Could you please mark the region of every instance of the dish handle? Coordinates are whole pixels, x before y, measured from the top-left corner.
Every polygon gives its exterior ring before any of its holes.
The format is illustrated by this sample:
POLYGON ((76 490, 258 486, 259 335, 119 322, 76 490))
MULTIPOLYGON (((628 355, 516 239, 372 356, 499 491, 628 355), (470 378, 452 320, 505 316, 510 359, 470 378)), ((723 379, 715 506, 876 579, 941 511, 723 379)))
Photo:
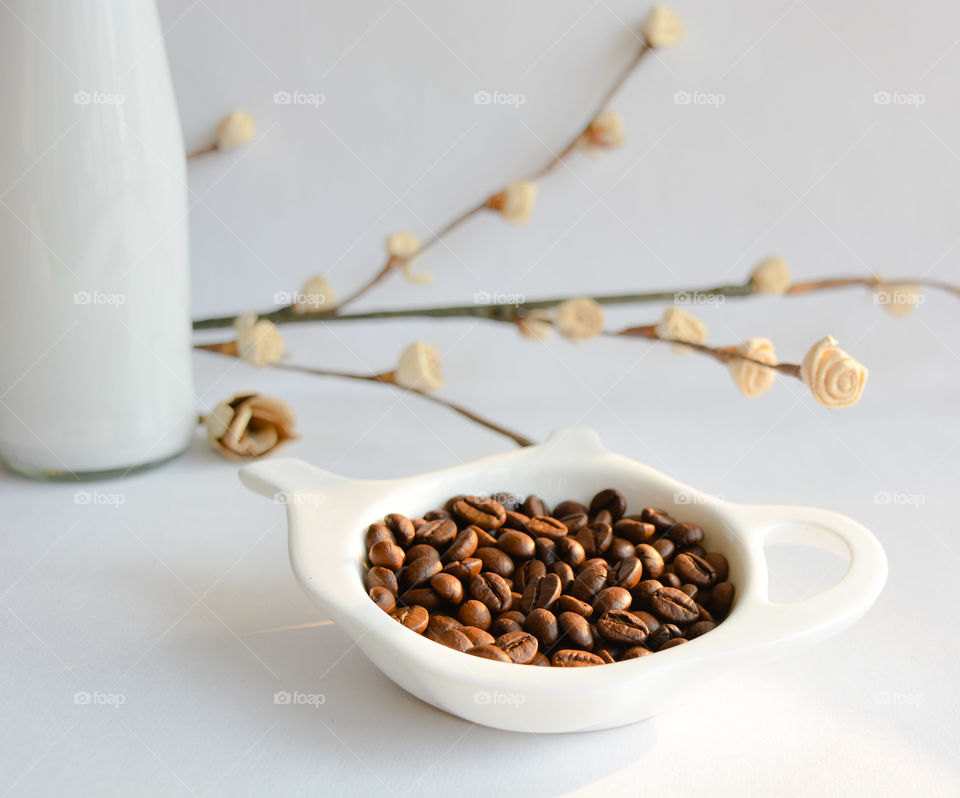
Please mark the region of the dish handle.
POLYGON ((764 545, 773 543, 809 546, 822 549, 848 558, 849 564, 846 572, 839 582, 812 596, 793 602, 778 603, 770 601, 765 584, 762 589, 763 599, 755 608, 755 622, 769 628, 769 639, 784 643, 821 639, 848 626, 864 614, 877 598, 887 578, 887 560, 882 546, 864 526, 841 514, 812 508, 787 506, 759 507, 752 535, 753 555, 765 562, 764 545))
POLYGON ((244 466, 239 471, 239 479, 249 489, 278 503, 291 503, 295 496, 313 495, 321 496, 333 487, 341 487, 345 484, 354 481, 322 469, 296 458, 275 458, 255 462, 244 466))

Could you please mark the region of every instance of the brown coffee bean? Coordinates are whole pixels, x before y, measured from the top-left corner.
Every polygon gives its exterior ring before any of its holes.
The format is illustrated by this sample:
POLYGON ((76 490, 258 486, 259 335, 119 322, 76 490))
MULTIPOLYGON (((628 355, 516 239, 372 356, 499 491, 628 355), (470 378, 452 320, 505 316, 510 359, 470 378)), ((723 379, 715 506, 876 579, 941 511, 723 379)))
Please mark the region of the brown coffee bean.
POLYGON ((525 561, 515 572, 514 581, 516 586, 522 594, 529 583, 547 574, 547 568, 543 561, 536 559, 525 561))
POLYGON ((438 613, 433 613, 430 617, 428 624, 428 629, 438 633, 451 628, 458 628, 463 625, 457 619, 450 616, 438 613))
POLYGON ((704 634, 717 627, 716 622, 703 620, 694 623, 686 629, 684 636, 689 640, 691 640, 704 634))
POLYGON ((496 547, 497 543, 497 538, 490 532, 483 530, 478 527, 474 526, 478 540, 478 547, 496 547))
POLYGON ((643 567, 639 558, 632 555, 620 560, 611 573, 616 585, 627 590, 631 590, 639 584, 643 575, 643 567))
POLYGON ((612 515, 607 509, 602 509, 592 516, 591 521, 597 523, 605 523, 611 526, 615 522, 612 515))
POLYGON ((400 607, 395 612, 395 616, 399 622, 409 629, 421 635, 427 627, 429 619, 428 611, 424 607, 417 605, 406 607, 400 607))
POLYGON ((657 629, 652 630, 645 643, 647 647, 654 651, 658 650, 666 642, 673 638, 681 636, 682 632, 679 627, 674 624, 668 623, 660 625, 657 629))
POLYGON ((550 567, 550 573, 556 574, 560 578, 561 586, 561 593, 569 592, 575 580, 575 574, 573 568, 565 562, 554 562, 550 567))
POLYGON ((383 586, 377 585, 369 589, 368 593, 375 603, 383 610, 389 614, 393 612, 396 607, 396 598, 392 592, 383 586))
POLYGON ((717 575, 716 582, 722 582, 727 580, 729 573, 729 567, 728 562, 725 556, 717 552, 708 552, 704 557, 713 567, 717 575))
POLYGON ((649 633, 647 626, 638 616, 626 610, 612 610, 603 614, 597 623, 597 632, 608 640, 629 645, 635 645, 643 643, 649 633))
POLYGON ((415 535, 415 529, 411 520, 402 514, 394 513, 387 515, 384 519, 384 524, 391 532, 397 543, 403 547, 407 547, 413 542, 415 535))
POLYGON ((468 526, 457 533, 454 539, 444 552, 441 559, 444 563, 448 562, 461 560, 472 557, 478 546, 478 541, 477 528, 473 526, 468 526))
POLYGON ((561 594, 561 581, 558 575, 550 573, 528 583, 524 592, 521 602, 521 609, 527 612, 534 609, 542 608, 549 609, 561 594))
POLYGON ((525 664, 531 661, 538 651, 538 640, 531 634, 524 631, 513 631, 496 638, 496 645, 506 653, 512 662, 519 664, 525 664))
POLYGON ((434 559, 439 559, 439 553, 432 545, 421 543, 412 546, 406 550, 405 562, 409 564, 422 557, 428 557, 434 559))
POLYGON ((455 605, 459 604, 463 601, 464 595, 464 590, 462 582, 452 575, 444 573, 439 573, 430 578, 430 584, 433 589, 443 600, 455 605))
POLYGON ((401 573, 401 579, 402 583, 409 587, 418 587, 428 582, 430 578, 442 570, 442 566, 439 559, 424 556, 416 559, 405 566, 401 573))
POLYGON ((550 667, 551 665, 550 659, 544 654, 540 652, 538 652, 528 665, 544 667, 550 667))
POLYGON ((589 522, 589 516, 585 513, 576 513, 564 516, 559 516, 558 519, 568 529, 568 534, 572 534, 587 526, 589 522))
POLYGON ((599 656, 590 652, 570 649, 563 649, 554 653, 551 658, 551 665, 555 667, 578 667, 602 665, 605 661, 599 656))
POLYGON ((610 547, 607 551, 606 556, 612 561, 617 562, 626 558, 635 556, 635 545, 625 538, 614 536, 610 547))
POLYGON ((433 519, 416 530, 415 538, 418 542, 425 543, 439 549, 447 546, 452 542, 457 533, 457 526, 452 520, 446 519, 433 519))
POLYGON ((640 520, 644 522, 653 524, 658 534, 665 534, 677 522, 664 511, 658 508, 646 507, 641 511, 640 520))
POLYGON ((509 510, 507 510, 505 516, 505 520, 501 528, 504 529, 513 529, 525 532, 527 531, 527 524, 529 517, 521 513, 509 510))
POLYGON ((559 558, 556 552, 556 541, 543 537, 537 537, 535 540, 535 558, 544 563, 548 568, 558 561, 559 563, 559 558))
POLYGON ((569 536, 565 536, 556 541, 555 551, 560 560, 574 568, 582 564, 586 558, 586 553, 582 544, 576 538, 569 536))
POLYGON ((506 512, 503 506, 493 499, 473 496, 467 496, 457 502, 453 506, 453 514, 464 523, 475 525, 484 530, 491 530, 498 529, 506 519, 506 512))
POLYGON ((535 553, 535 544, 534 539, 527 534, 516 530, 506 530, 501 532, 498 538, 498 545, 501 550, 510 556, 519 559, 528 559, 533 557, 535 553))
POLYGON ((458 619, 463 623, 465 627, 475 627, 482 630, 486 630, 490 628, 492 621, 490 610, 480 601, 473 598, 462 603, 458 612, 458 619))
POLYGON ((689 583, 699 586, 711 586, 717 579, 717 574, 713 565, 707 560, 692 554, 685 553, 677 555, 674 561, 674 570, 680 578, 689 583))
POLYGON ((469 581, 470 595, 475 599, 483 603, 492 613, 505 611, 510 609, 512 601, 510 588, 499 574, 493 572, 485 571, 479 575, 471 577, 469 581))
POLYGON ((672 623, 689 623, 698 619, 698 612, 694 600, 678 589, 671 587, 663 587, 650 598, 650 605, 653 611, 661 620, 672 623))
POLYGON ((697 604, 698 616, 698 621, 709 621, 713 622, 715 620, 711 614, 702 604, 698 602, 697 604))
POLYGON ((495 573, 502 577, 510 577, 513 575, 515 568, 514 562, 508 554, 497 548, 490 546, 481 546, 474 553, 475 557, 481 560, 483 564, 483 570, 495 573))
POLYGON ((589 507, 589 515, 596 516, 600 511, 605 510, 610 514, 614 522, 620 519, 624 514, 626 510, 626 499, 620 491, 612 488, 608 488, 596 494, 591 501, 589 507))
POLYGON ((662 575, 665 566, 663 558, 658 550, 649 544, 639 544, 636 548, 636 556, 641 561, 643 575, 648 579, 657 579, 662 575))
POLYGON ((459 494, 450 498, 444 503, 443 508, 444 510, 452 515, 454 506, 457 502, 466 497, 465 494, 459 494))
POLYGON ((676 522, 670 529, 667 534, 672 541, 679 546, 691 546, 699 543, 703 540, 704 536, 702 528, 695 524, 688 522, 676 522))
POLYGON ((666 586, 674 588, 679 590, 684 582, 673 572, 666 572, 660 576, 660 580, 666 586))
POLYGON ((384 524, 379 523, 375 523, 369 525, 365 534, 364 543, 368 552, 376 543, 385 542, 395 543, 396 540, 393 534, 384 524))
POLYGON ((629 591, 623 588, 614 586, 605 588, 598 592, 593 605, 594 613, 596 617, 602 616, 609 611, 614 610, 625 610, 630 608, 632 601, 632 597, 629 591))
POLYGON ((652 545, 660 554, 665 563, 670 563, 676 552, 676 547, 672 540, 668 538, 662 538, 655 541, 652 545))
POLYGON ((437 642, 461 652, 465 652, 474 646, 474 643, 463 630, 465 627, 459 628, 451 628, 447 630, 436 633, 437 642))
POLYGON ((663 587, 662 583, 654 579, 644 579, 636 586, 632 592, 635 606, 649 606, 649 600, 656 591, 663 587))
POLYGON ((546 650, 556 644, 559 638, 559 629, 556 617, 550 610, 541 608, 532 610, 527 616, 524 623, 524 629, 535 636, 539 640, 541 650, 546 650))
POLYGON ((453 520, 453 515, 445 509, 434 509, 424 514, 423 518, 427 521, 442 520, 453 520))
POLYGON ((626 539, 635 545, 642 543, 649 542, 655 535, 655 528, 652 524, 646 523, 630 518, 623 518, 616 522, 613 527, 614 534, 626 539))
POLYGON ((709 602, 707 608, 715 618, 725 618, 731 609, 734 597, 735 589, 733 584, 729 582, 720 582, 712 588, 709 602))
POLYGON ((572 612, 588 618, 593 614, 593 607, 588 603, 580 600, 570 595, 561 595, 556 604, 556 609, 561 612, 572 612))
POLYGON ((522 621, 524 617, 521 613, 521 620, 516 620, 512 617, 508 617, 504 614, 493 620, 489 631, 496 637, 512 632, 524 630, 522 621))
POLYGON ((625 651, 621 658, 621 661, 630 660, 630 659, 643 657, 653 653, 651 650, 642 646, 632 646, 625 651))
POLYGON ((556 617, 562 641, 580 649, 590 650, 593 646, 594 641, 589 622, 585 617, 574 612, 563 612, 556 617))
POLYGON ((555 506, 552 513, 553 517, 560 519, 570 515, 579 514, 588 515, 588 508, 581 503, 573 500, 566 500, 555 506))
POLYGON ((472 642, 474 646, 483 645, 490 645, 494 643, 494 637, 487 631, 478 627, 468 625, 461 628, 461 630, 472 642))
POLYGON ((543 500, 532 494, 527 497, 522 506, 522 512, 531 518, 538 516, 549 516, 550 512, 549 508, 543 500))
POLYGON ((364 577, 364 583, 365 587, 368 591, 377 586, 383 587, 393 594, 394 596, 398 595, 398 584, 396 576, 393 572, 381 566, 375 566, 368 569, 364 577))
POLYGON ((482 561, 476 558, 467 558, 463 560, 451 562, 445 565, 443 569, 443 573, 448 573, 459 579, 460 581, 465 582, 473 575, 478 574, 482 571, 482 561))
POLYGON ((370 549, 368 555, 371 565, 384 567, 396 572, 403 566, 405 554, 404 550, 394 542, 383 540, 374 544, 370 549))
POLYGON ((430 586, 420 588, 411 588, 401 593, 398 599, 398 604, 405 606, 413 606, 418 605, 422 606, 430 612, 438 611, 442 606, 444 602, 430 586))
POLYGON ((644 622, 651 633, 661 626, 660 620, 654 615, 648 612, 641 610, 633 609, 632 612, 644 622))
POLYGON ((466 653, 471 655, 490 660, 499 662, 512 663, 513 661, 507 654, 495 645, 488 645, 476 646, 467 650, 466 653))
POLYGON ((698 587, 695 585, 687 583, 688 584, 682 584, 679 589, 688 595, 688 596, 696 601, 698 598, 698 587))
POLYGON ((677 646, 688 642, 686 638, 681 637, 677 637, 667 641, 659 647, 658 651, 663 651, 677 646))
POLYGON ((691 546, 685 546, 678 550, 678 554, 682 553, 694 555, 698 557, 705 558, 707 552, 701 545, 693 545, 691 546))
POLYGON ((607 567, 605 563, 598 563, 594 564, 585 564, 581 569, 571 589, 572 595, 580 600, 591 603, 599 591, 605 587, 607 582, 607 567))
POLYGON ((542 537, 554 541, 567 535, 568 531, 566 526, 560 521, 554 518, 546 516, 536 516, 530 518, 527 524, 527 532, 535 537, 542 537))
POLYGON ((575 538, 583 547, 587 555, 593 557, 602 555, 611 545, 613 538, 612 528, 609 524, 600 522, 593 522, 576 533, 575 538))

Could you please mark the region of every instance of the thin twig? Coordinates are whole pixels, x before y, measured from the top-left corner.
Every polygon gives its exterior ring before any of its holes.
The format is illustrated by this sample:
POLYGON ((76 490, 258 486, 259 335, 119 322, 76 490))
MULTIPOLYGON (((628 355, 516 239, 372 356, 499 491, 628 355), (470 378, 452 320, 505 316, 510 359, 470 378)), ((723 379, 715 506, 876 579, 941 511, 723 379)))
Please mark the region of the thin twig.
POLYGON ((206 155, 218 152, 220 149, 219 144, 215 143, 193 152, 187 154, 187 160, 193 160, 206 155))

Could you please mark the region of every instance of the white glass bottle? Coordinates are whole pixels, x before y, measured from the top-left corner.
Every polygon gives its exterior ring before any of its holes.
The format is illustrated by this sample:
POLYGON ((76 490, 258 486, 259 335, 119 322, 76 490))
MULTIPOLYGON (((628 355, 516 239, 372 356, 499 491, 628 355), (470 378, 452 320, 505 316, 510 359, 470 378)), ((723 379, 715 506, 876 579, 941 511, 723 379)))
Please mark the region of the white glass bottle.
POLYGON ((160 25, 153 0, 5 0, 0 9, 0 105, 4 121, 0 128, 0 457, 14 469, 38 477, 80 477, 121 474, 171 458, 186 448, 197 423, 191 365, 185 154, 160 25))

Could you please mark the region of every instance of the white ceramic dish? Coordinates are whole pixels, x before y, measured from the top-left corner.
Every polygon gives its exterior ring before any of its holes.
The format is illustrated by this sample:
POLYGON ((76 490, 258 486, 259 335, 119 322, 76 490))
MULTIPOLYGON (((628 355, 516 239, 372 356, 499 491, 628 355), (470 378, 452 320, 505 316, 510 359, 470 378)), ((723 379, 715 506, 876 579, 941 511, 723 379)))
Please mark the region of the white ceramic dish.
POLYGON ((743 663, 773 658, 839 633, 863 615, 875 600, 887 577, 886 557, 879 543, 864 527, 838 513, 798 507, 738 505, 715 499, 637 462, 606 450, 593 430, 577 426, 556 431, 546 443, 435 472, 394 480, 366 481, 343 478, 295 459, 271 459, 243 467, 239 476, 249 488, 286 505, 290 556, 295 575, 307 592, 391 680, 429 704, 473 722, 506 730, 543 733, 605 729, 641 720, 680 702, 689 686, 743 663), (633 509, 651 504, 704 527, 710 549, 726 555, 737 594, 731 614, 715 630, 682 646, 647 657, 596 667, 566 669, 511 665, 476 658, 442 646, 403 627, 372 603, 362 586, 366 525, 394 511, 415 517, 459 493, 535 493, 551 504, 570 497, 584 500, 606 486, 621 489, 633 509), (768 601, 764 543, 789 542, 827 549, 849 559, 848 571, 836 585, 797 603, 779 604, 768 601))

